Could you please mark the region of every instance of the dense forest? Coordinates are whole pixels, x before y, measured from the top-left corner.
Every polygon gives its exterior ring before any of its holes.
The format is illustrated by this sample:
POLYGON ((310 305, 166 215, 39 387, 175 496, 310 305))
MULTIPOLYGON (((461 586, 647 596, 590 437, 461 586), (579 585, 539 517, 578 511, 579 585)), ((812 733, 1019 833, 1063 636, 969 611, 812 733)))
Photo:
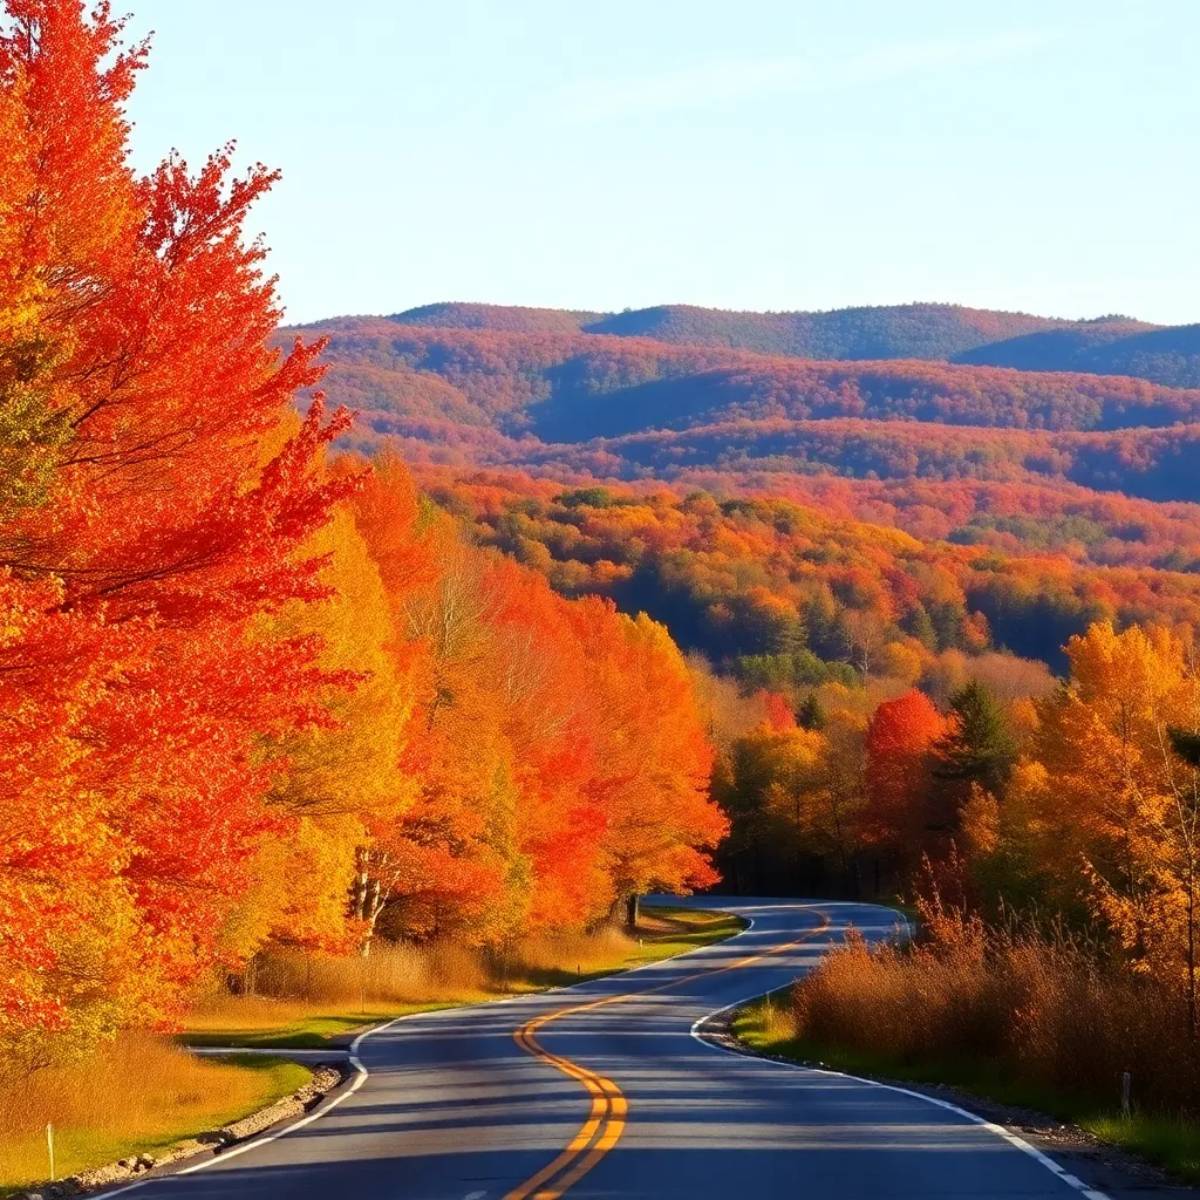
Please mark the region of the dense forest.
MULTIPOLYGON (((63 1059, 124 1028, 171 1028, 205 979, 235 977, 267 947, 367 955, 380 940, 502 947, 520 931, 596 929, 645 890, 709 888, 890 897, 917 889, 989 917, 1015 905, 1085 929, 1131 979, 1150 979, 1196 1033, 1200 574, 1192 459, 1200 392, 1136 378, 916 361, 819 361, 645 336, 705 323, 464 306, 287 331, 246 216, 276 178, 261 166, 236 176, 226 150, 193 168, 174 155, 145 177, 131 169, 124 109, 147 50, 122 46, 120 25, 69 0, 21 0, 0 46, 0 718, 0 1070, 18 1074, 63 1059)), ((940 353, 1063 331, 1060 325, 936 306, 846 315, 839 351, 881 353, 881 330, 940 353)))
POLYGON ((736 672, 743 656, 808 654, 870 674, 872 656, 906 647, 916 653, 1008 651, 1062 668, 1064 642, 1098 619, 1125 624, 1153 621, 1192 622, 1200 615, 1200 578, 1190 573, 1076 566, 1056 555, 1005 555, 993 549, 922 542, 894 529, 826 515, 779 498, 718 499, 706 493, 640 492, 593 486, 570 488, 511 474, 424 468, 421 475, 432 498, 473 525, 480 539, 541 570, 566 595, 605 594, 629 611, 645 610, 668 625, 682 646, 736 672))
MULTIPOLYGON (((564 594, 599 592, 664 619, 687 650, 716 756, 711 790, 731 823, 717 856, 724 887, 752 894, 920 895, 928 916, 961 956, 987 953, 981 920, 1040 919, 1059 933, 1031 935, 1025 952, 1100 973, 1113 992, 1140 978, 1144 1003, 1166 1020, 1176 1047, 1200 1030, 1196 832, 1200 814, 1200 683, 1194 639, 1200 596, 1191 575, 1071 567, 1058 557, 1005 557, 991 550, 921 543, 897 531, 829 517, 779 499, 717 500, 706 494, 636 494, 593 486, 561 490, 543 481, 485 472, 463 477, 443 468, 425 475, 430 497, 475 528, 477 538, 537 568, 564 594), (1082 928, 1093 941, 1070 940, 1082 928)), ((1021 948, 999 933, 995 942, 1011 959, 1021 948)))

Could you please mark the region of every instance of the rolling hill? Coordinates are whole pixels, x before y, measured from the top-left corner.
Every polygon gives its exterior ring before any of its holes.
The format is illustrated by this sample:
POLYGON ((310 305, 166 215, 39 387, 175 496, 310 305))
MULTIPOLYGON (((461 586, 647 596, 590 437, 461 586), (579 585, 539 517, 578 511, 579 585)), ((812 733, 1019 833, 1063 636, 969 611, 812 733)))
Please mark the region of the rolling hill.
POLYGON ((1189 387, 1200 386, 1200 325, 1160 328, 1133 323, 1099 322, 1030 333, 965 351, 955 357, 957 362, 1032 370, 1065 370, 1134 376, 1174 386, 1189 387))
POLYGON ((1076 324, 941 305, 823 314, 722 314, 700 309, 663 308, 607 317, 588 312, 452 304, 429 306, 396 316, 337 318, 286 333, 328 338, 328 396, 359 413, 349 446, 369 452, 391 442, 413 461, 462 467, 513 468, 549 479, 701 487, 717 493, 780 496, 899 527, 917 536, 996 546, 1007 553, 1054 552, 1080 562, 1193 570, 1200 556, 1200 388, 1170 386, 1127 375, 1025 368, 1050 345, 1064 362, 1139 344, 1186 347, 1188 330, 1158 330, 1119 318, 1076 324), (721 329, 744 340, 756 331, 780 339, 802 327, 801 317, 821 318, 840 351, 948 347, 985 336, 997 339, 959 354, 1012 359, 1001 366, 926 358, 804 358, 716 344, 721 329), (866 341, 864 312, 874 324, 876 342, 866 341), (857 320, 861 339, 846 341, 857 320))

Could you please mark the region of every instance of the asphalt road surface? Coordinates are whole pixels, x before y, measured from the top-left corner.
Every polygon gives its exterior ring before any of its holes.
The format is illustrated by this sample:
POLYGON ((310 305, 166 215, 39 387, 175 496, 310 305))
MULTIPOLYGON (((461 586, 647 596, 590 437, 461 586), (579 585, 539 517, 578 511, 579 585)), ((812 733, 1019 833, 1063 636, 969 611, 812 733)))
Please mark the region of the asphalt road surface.
POLYGON ((752 919, 753 927, 728 941, 628 973, 537 996, 401 1019, 356 1044, 364 1071, 357 1088, 301 1123, 229 1151, 187 1172, 153 1178, 120 1190, 144 1200, 215 1200, 219 1197, 392 1200, 554 1200, 557 1196, 847 1200, 899 1197, 1046 1200, 1123 1195, 1108 1179, 1080 1180, 1078 1164, 1060 1165, 1012 1135, 927 1098, 838 1075, 742 1056, 703 1041, 703 1023, 713 1013, 781 986, 808 970, 851 924, 873 939, 894 935, 899 918, 893 911, 866 904, 704 899, 704 907, 726 907, 752 919))

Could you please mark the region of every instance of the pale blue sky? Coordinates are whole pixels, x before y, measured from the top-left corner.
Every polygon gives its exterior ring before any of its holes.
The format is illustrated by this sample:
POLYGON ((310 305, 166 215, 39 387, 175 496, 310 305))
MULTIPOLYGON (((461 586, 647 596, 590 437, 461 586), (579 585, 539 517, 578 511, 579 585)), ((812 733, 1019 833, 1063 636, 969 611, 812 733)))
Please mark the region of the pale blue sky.
POLYGON ((145 166, 174 145, 192 159, 234 136, 242 158, 281 167, 285 180, 258 213, 292 320, 352 312, 391 312, 441 298, 602 309, 677 301, 749 309, 831 308, 850 304, 942 300, 1076 317, 1120 311, 1163 322, 1199 322, 1200 85, 1195 59, 1200 13, 1196 0, 1007 0, 988 4, 957 0, 610 0, 602 5, 546 0, 129 0, 135 33, 156 30, 155 51, 133 107, 137 161, 145 166))

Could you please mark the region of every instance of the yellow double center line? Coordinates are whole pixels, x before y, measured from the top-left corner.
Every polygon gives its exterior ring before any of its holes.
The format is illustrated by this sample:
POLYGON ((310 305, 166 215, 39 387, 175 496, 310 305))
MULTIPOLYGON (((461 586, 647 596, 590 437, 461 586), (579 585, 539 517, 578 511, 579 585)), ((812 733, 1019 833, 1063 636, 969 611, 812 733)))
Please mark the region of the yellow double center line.
POLYGON ((702 978, 750 966, 768 957, 793 949, 828 929, 831 918, 819 911, 820 923, 793 941, 727 965, 708 969, 635 992, 629 992, 559 1009, 527 1021, 514 1032, 513 1038, 523 1050, 581 1083, 592 1098, 588 1116, 565 1149, 551 1162, 506 1195, 505 1200, 556 1200, 585 1175, 616 1145, 625 1127, 628 1103, 619 1086, 610 1079, 564 1057, 550 1052, 537 1040, 536 1033, 548 1024, 566 1017, 678 987, 702 978))

